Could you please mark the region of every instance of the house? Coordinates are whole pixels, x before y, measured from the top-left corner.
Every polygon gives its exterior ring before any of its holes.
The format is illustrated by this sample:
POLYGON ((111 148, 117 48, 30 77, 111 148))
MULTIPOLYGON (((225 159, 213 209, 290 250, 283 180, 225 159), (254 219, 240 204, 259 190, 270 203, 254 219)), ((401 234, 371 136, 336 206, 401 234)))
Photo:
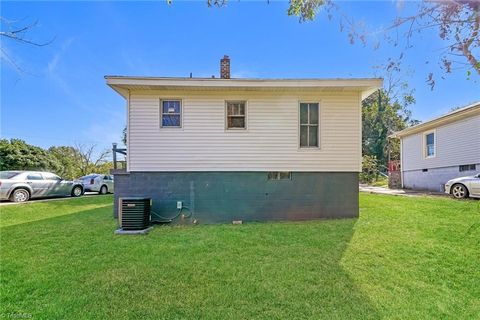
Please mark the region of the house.
POLYGON ((189 209, 199 223, 229 222, 236 220, 293 220, 325 218, 357 217, 359 209, 358 200, 358 174, 361 170, 361 101, 382 86, 382 79, 230 79, 230 59, 226 55, 221 61, 221 78, 167 78, 106 76, 106 83, 127 101, 127 170, 115 172, 115 207, 120 197, 133 196, 152 197, 153 210, 165 217, 175 216, 178 201, 189 209))
POLYGON ((480 101, 434 119, 405 129, 396 133, 392 137, 399 138, 401 142, 401 176, 402 186, 408 189, 438 191, 443 191, 445 183, 451 179, 459 177, 472 175, 480 170, 480 101))

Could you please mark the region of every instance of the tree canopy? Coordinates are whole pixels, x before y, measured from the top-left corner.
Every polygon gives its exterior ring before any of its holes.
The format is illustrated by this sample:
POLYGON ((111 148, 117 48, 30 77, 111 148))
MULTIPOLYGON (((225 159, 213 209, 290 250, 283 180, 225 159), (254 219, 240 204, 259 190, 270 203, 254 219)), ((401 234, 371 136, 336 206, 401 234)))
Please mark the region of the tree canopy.
POLYGON ((108 159, 109 152, 106 150, 96 153, 94 145, 70 146, 53 146, 46 150, 37 146, 31 145, 20 139, 0 139, 0 170, 20 170, 51 171, 66 179, 74 179, 92 173, 103 173, 108 174, 113 165, 108 159))
MULTIPOLYGON (((425 57, 425 64, 439 64, 444 73, 441 77, 456 71, 465 72, 466 77, 470 79, 473 73, 480 75, 480 0, 439 0, 419 1, 414 14, 405 16, 399 15, 392 21, 389 26, 372 31, 367 29, 363 23, 356 23, 355 18, 344 13, 341 7, 341 2, 332 0, 290 0, 288 15, 297 16, 300 22, 313 21, 317 16, 320 9, 324 10, 330 20, 338 19, 340 30, 346 32, 351 43, 359 42, 365 45, 370 44, 376 49, 387 43, 397 48, 398 56, 390 58, 398 62, 403 60, 406 55, 414 46, 415 36, 431 30, 436 32, 445 45, 441 48, 437 48, 438 54, 435 62, 425 57)), ((435 85, 436 78, 433 72, 429 72, 425 79, 432 89, 435 85)))

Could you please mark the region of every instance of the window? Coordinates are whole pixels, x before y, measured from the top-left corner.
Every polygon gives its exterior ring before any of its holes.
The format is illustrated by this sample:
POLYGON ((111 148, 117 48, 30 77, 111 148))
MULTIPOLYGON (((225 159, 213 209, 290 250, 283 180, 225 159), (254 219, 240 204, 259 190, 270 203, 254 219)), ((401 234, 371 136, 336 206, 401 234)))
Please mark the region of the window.
POLYGON ((267 179, 270 180, 291 180, 292 174, 291 176, 291 172, 269 172, 267 176, 267 179))
POLYGON ((181 128, 181 100, 161 100, 161 127, 181 128))
POLYGON ((319 145, 318 139, 319 133, 319 103, 300 103, 300 147, 318 147, 319 145))
POLYGON ((43 178, 41 174, 37 173, 30 173, 29 175, 28 173, 27 180, 43 180, 43 178))
POLYGON ((246 129, 246 105, 244 101, 226 101, 226 116, 227 114, 226 125, 227 129, 246 129))
POLYGON ((60 177, 54 174, 50 173, 43 173, 44 178, 47 180, 53 180, 58 181, 63 180, 60 177))
POLYGON ((434 157, 435 155, 435 134, 434 132, 430 132, 430 133, 425 134, 425 155, 427 158, 430 157, 434 157))
POLYGON ((20 174, 19 172, 11 171, 3 171, 1 172, 0 173, 0 179, 10 179, 20 174))
POLYGON ((466 165, 461 165, 459 166, 459 170, 460 172, 467 171, 475 171, 476 169, 476 165, 474 164, 470 164, 466 165))

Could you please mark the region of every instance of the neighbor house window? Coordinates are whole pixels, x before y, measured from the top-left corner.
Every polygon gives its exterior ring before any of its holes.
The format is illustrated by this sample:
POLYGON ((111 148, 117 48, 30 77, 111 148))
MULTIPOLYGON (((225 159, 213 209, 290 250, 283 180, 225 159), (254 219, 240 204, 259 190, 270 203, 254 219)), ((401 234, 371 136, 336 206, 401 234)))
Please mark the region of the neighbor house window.
POLYGON ((434 132, 430 132, 430 133, 425 134, 425 156, 428 157, 434 157, 435 155, 435 134, 434 132))
POLYGON ((246 103, 243 101, 226 101, 226 114, 227 118, 226 121, 226 125, 227 129, 246 129, 246 103))
POLYGON ((318 137, 319 137, 319 103, 300 103, 300 147, 318 147, 319 145, 318 137))
POLYGON ((164 127, 181 128, 181 116, 182 108, 180 100, 161 100, 161 126, 164 127))
POLYGON ((476 164, 470 164, 466 165, 461 165, 459 166, 459 170, 460 172, 467 171, 476 171, 476 164))
POLYGON ((270 180, 291 180, 291 172, 268 172, 267 179, 270 180))

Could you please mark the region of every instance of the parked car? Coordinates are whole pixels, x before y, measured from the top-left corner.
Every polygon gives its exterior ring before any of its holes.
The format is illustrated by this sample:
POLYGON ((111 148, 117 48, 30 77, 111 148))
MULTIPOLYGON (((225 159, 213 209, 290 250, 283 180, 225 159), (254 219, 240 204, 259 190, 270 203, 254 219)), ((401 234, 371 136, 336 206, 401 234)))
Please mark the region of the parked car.
POLYGON ((458 199, 470 197, 475 198, 480 198, 480 173, 476 174, 478 175, 472 176, 462 177, 450 180, 445 184, 445 193, 451 194, 453 197, 458 199))
POLYGON ((91 175, 84 176, 78 179, 82 182, 83 187, 85 191, 93 192, 97 192, 100 194, 114 193, 114 181, 112 175, 96 174, 89 174, 91 175))
POLYGON ((0 200, 9 200, 15 202, 24 202, 34 198, 62 196, 80 197, 84 192, 83 187, 79 181, 67 181, 50 172, 26 171, 0 171, 0 200))

